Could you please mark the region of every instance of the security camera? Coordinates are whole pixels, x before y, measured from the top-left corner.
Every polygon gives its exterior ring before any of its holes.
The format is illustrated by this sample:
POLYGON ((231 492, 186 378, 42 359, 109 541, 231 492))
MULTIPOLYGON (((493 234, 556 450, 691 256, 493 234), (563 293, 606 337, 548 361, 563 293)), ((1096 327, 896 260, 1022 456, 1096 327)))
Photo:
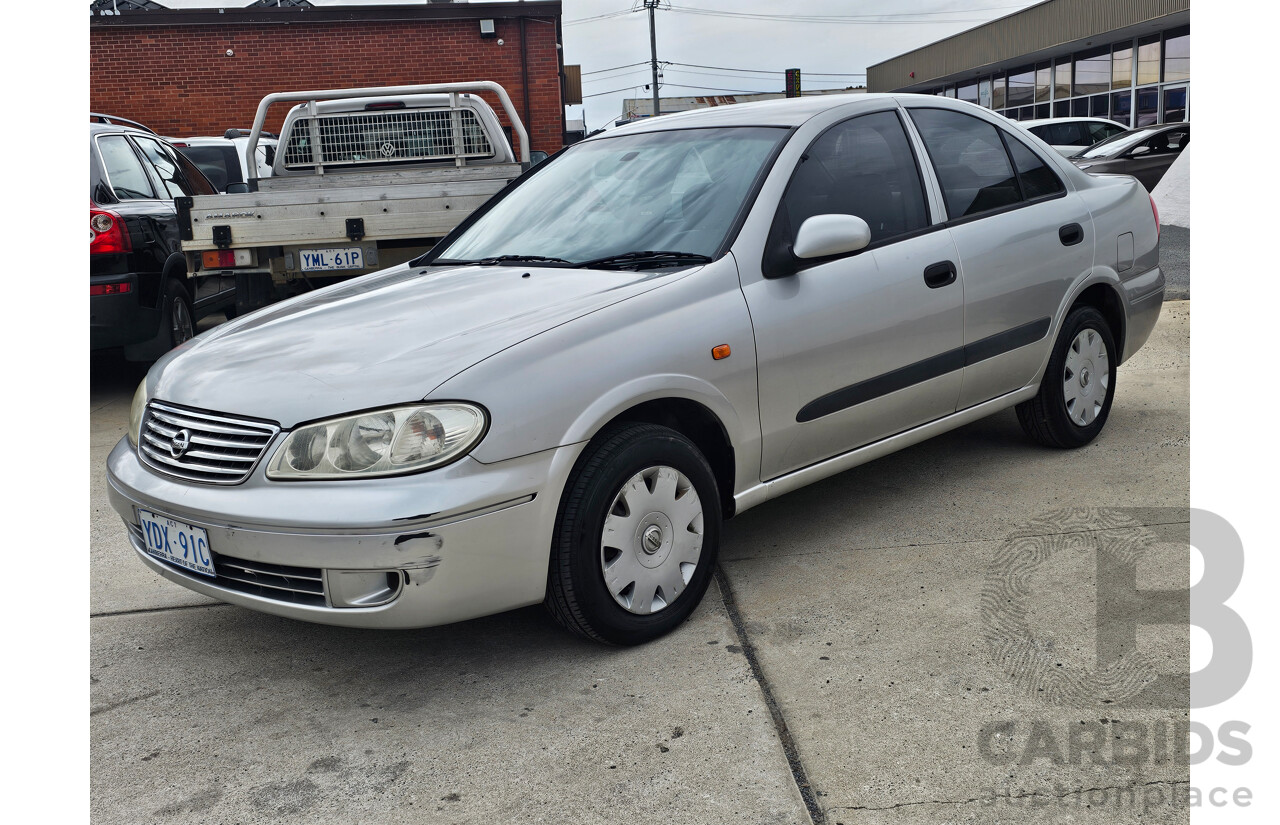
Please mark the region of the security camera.
POLYGON ((505 41, 503 39, 499 39, 496 41, 498 46, 503 46, 505 41))
POLYGON ((230 57, 234 56, 234 51, 230 48, 226 50, 226 57, 230 57))

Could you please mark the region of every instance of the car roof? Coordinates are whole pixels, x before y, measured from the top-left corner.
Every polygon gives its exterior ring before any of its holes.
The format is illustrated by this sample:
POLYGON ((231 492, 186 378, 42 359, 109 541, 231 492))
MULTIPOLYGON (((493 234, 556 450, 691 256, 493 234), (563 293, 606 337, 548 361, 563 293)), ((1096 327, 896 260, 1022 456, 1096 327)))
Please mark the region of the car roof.
POLYGON ((118 123, 106 123, 90 122, 90 131, 91 137, 103 133, 123 133, 132 134, 154 138, 158 136, 152 132, 118 123))
POLYGON ((1048 118, 1020 121, 1014 121, 1025 127, 1034 126, 1052 123, 1077 122, 1094 122, 1111 124, 1124 128, 1123 124, 1104 118, 1079 116, 1081 117, 1066 117, 1048 118))

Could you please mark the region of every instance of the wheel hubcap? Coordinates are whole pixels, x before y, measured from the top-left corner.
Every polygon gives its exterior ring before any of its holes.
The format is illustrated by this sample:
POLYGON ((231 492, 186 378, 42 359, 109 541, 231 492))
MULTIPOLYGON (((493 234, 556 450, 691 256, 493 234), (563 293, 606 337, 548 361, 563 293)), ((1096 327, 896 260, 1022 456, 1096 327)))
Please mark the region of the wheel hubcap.
POLYGON ((664 609, 683 593, 697 569, 703 542, 703 510, 697 493, 689 479, 676 469, 657 465, 641 471, 626 482, 616 495, 606 517, 602 533, 600 558, 606 587, 617 604, 633 614, 648 615, 664 609))
POLYGON ((1087 426, 1094 422, 1105 404, 1110 380, 1109 362, 1105 343, 1101 335, 1093 328, 1085 328, 1074 338, 1067 352, 1063 376, 1064 403, 1069 417, 1076 425, 1087 426))
POLYGON ((179 298, 174 298, 171 314, 172 320, 172 333, 175 346, 180 344, 192 338, 194 333, 193 324, 185 303, 179 298))

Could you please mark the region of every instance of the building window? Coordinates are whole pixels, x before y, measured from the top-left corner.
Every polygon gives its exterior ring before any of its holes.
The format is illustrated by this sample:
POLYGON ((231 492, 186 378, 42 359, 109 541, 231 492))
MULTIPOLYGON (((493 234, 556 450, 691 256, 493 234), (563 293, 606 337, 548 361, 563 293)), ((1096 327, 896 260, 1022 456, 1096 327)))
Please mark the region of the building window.
POLYGON ((1090 116, 1095 117, 1107 118, 1109 115, 1109 96, 1104 93, 1099 95, 1095 95, 1090 98, 1090 116))
POLYGON ((1112 90, 1132 87, 1132 78, 1134 51, 1131 42, 1115 45, 1113 52, 1111 86, 1112 90))
POLYGON ((1130 127, 1132 95, 1131 91, 1124 91, 1111 94, 1111 119, 1127 128, 1130 127))
POLYGON ((1138 40, 1137 60, 1137 84, 1141 86, 1160 82, 1161 45, 1159 35, 1154 35, 1138 40))
POLYGON ((1072 73, 1072 66, 1070 58, 1064 58, 1059 61, 1055 67, 1054 74, 1054 98, 1059 100, 1071 97, 1072 73))
POLYGON ((1190 40, 1189 27, 1166 32, 1164 47, 1164 82, 1185 81, 1190 79, 1190 40))
POLYGON ((1164 110, 1163 123, 1184 122, 1187 118, 1187 107, 1188 89, 1184 87, 1173 87, 1164 89, 1164 110))
POLYGON ((1090 53, 1082 53, 1077 56, 1074 67, 1074 90, 1076 95, 1090 95, 1109 90, 1111 77, 1111 55, 1108 50, 1103 49, 1090 53))
POLYGON ((1021 106, 1034 102, 1035 86, 1035 73, 1033 69, 1015 73, 1011 73, 1008 78, 1008 105, 1013 106, 1021 106))
POLYGON ((1037 67, 1035 74, 1035 102, 1040 103, 1049 101, 1051 98, 1051 93, 1052 85, 1050 64, 1045 63, 1037 67))
POLYGON ((1066 100, 1056 100, 1053 105, 1053 117, 1057 118, 1068 117, 1071 115, 1070 109, 1071 107, 1071 102, 1066 100))
POLYGON ((1006 83, 1004 75, 998 75, 993 79, 992 86, 992 108, 998 110, 1004 109, 1007 105, 1006 90, 1006 83))
POLYGON ((979 105, 989 109, 992 108, 992 85, 990 79, 984 79, 979 81, 978 88, 978 101, 979 105))
POLYGON ((964 101, 972 103, 978 103, 978 86, 977 83, 958 87, 956 94, 957 98, 964 101))
POLYGON ((1089 117, 1089 98, 1083 97, 1070 100, 1071 106, 1071 116, 1076 117, 1089 117))
POLYGON ((1158 122, 1160 97, 1158 88, 1153 86, 1146 88, 1138 89, 1137 94, 1136 119, 1134 123, 1135 128, 1153 125, 1158 122))
POLYGON ((1034 107, 1034 119, 1046 119, 1051 117, 1051 104, 1047 103, 1039 104, 1034 107))

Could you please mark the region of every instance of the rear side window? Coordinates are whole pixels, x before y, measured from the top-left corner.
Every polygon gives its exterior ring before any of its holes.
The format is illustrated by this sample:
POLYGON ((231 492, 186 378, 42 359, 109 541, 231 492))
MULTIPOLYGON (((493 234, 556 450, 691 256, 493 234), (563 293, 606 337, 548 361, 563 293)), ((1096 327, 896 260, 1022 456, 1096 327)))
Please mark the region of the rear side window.
POLYGON ((915 109, 910 113, 924 141, 942 187, 949 218, 957 219, 1017 204, 1020 200, 1017 179, 997 129, 985 121, 961 113, 938 109, 915 109))
POLYGON ((1095 123, 1091 122, 1086 125, 1089 131, 1089 145, 1106 139, 1128 130, 1123 127, 1116 124, 1105 123, 1095 123))
POLYGON ((121 200, 138 199, 152 199, 156 196, 139 158, 127 139, 121 135, 108 135, 97 138, 99 152, 110 186, 116 197, 121 200))
POLYGON ((1031 150, 1015 137, 1006 134, 1006 141, 1017 172, 1023 199, 1029 200, 1065 191, 1065 186, 1055 173, 1031 150))
POLYGON ((856 117, 830 128, 810 148, 797 167, 782 203, 792 239, 804 220, 818 214, 848 214, 863 218, 870 228, 873 243, 927 227, 928 218, 922 181, 902 124, 895 112, 881 112, 856 117))
POLYGON ((176 160, 163 150, 159 142, 146 138, 139 138, 137 141, 145 156, 152 165, 162 185, 167 191, 167 198, 173 198, 185 195, 193 194, 179 168, 176 160))

